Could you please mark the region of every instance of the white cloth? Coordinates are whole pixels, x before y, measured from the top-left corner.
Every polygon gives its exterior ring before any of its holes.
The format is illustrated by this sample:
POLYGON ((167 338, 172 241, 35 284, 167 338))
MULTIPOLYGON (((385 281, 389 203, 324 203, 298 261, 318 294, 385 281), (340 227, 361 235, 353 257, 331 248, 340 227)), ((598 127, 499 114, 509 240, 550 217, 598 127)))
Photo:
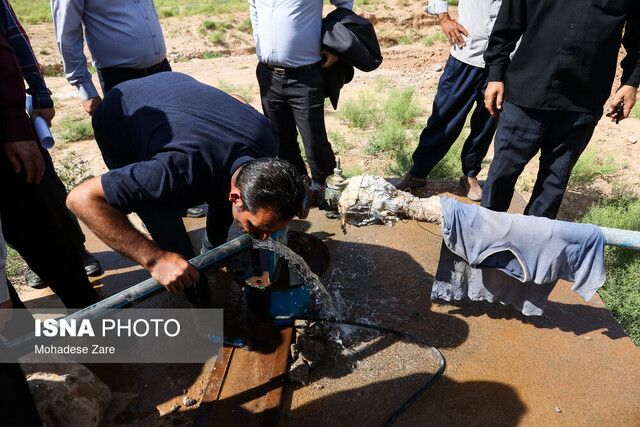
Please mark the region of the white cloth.
POLYGON ((537 217, 511 214, 491 211, 474 204, 468 205, 443 196, 441 202, 444 217, 443 226, 444 246, 432 290, 432 299, 459 300, 466 296, 474 300, 500 301, 511 304, 526 315, 541 315, 548 296, 558 279, 575 282, 572 289, 588 302, 606 280, 603 256, 605 238, 601 230, 593 224, 578 224, 537 217))

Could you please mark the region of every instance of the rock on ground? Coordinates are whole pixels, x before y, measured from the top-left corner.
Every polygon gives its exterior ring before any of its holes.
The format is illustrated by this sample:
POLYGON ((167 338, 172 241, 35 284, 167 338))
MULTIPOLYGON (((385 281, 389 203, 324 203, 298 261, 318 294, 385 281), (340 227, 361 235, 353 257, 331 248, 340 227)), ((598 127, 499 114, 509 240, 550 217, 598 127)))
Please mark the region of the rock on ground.
POLYGON ((80 426, 87 427, 99 425, 111 400, 111 391, 105 384, 83 365, 74 363, 56 363, 54 364, 23 364, 22 366, 42 420, 48 426, 80 426))

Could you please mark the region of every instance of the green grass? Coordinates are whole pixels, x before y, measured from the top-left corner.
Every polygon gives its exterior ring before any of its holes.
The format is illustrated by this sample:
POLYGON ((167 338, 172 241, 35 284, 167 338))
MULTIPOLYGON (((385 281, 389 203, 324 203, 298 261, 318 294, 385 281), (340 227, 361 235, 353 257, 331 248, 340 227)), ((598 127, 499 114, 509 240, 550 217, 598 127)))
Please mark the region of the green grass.
POLYGON ((384 106, 383 112, 385 120, 397 121, 404 126, 412 124, 421 113, 421 109, 416 103, 414 98, 415 88, 407 88, 402 90, 394 89, 390 90, 384 106))
POLYGON ((201 25, 198 29, 198 33, 202 35, 206 35, 210 31, 217 31, 220 33, 225 33, 228 29, 232 28, 232 24, 225 22, 216 22, 209 20, 204 20, 201 25))
POLYGON ((208 51, 206 51, 202 54, 201 59, 208 59, 215 58, 219 58, 224 56, 222 53, 218 52, 208 51))
POLYGON ((218 32, 213 32, 209 37, 209 41, 215 45, 218 44, 222 43, 223 39, 222 38, 222 33, 218 32))
POLYGON ((239 95, 243 98, 249 103, 253 101, 253 91, 254 85, 252 84, 245 86, 238 86, 234 85, 229 82, 219 79, 218 81, 217 88, 229 94, 234 94, 239 95))
POLYGON ((354 148, 354 144, 348 142, 344 134, 344 133, 336 131, 328 131, 328 138, 332 145, 335 154, 343 153, 350 150, 354 148))
POLYGON ((56 162, 55 170, 68 192, 81 182, 82 182, 92 177, 93 176, 87 173, 87 168, 88 162, 78 157, 76 152, 70 150, 64 158, 56 162))
POLYGON ((26 267, 26 263, 24 261, 20 256, 17 251, 12 248, 7 246, 6 270, 6 274, 9 278, 16 277, 24 273, 26 267))
POLYGON ((379 123, 380 121, 380 112, 373 96, 362 92, 357 99, 349 99, 343 103, 337 113, 338 118, 347 123, 350 127, 354 127, 358 129, 366 129, 379 123))
POLYGON ((398 39, 398 44, 401 45, 409 45, 413 43, 413 40, 406 36, 403 36, 398 39))
POLYGON ((64 116, 56 126, 61 131, 56 134, 56 139, 61 142, 71 142, 93 138, 93 129, 89 119, 76 119, 69 116, 64 116))
POLYGON ((461 153, 464 142, 467 136, 464 130, 456 140, 450 149, 444 157, 432 170, 429 174, 429 178, 438 179, 455 179, 459 178, 462 169, 460 157, 461 157, 461 153))
POLYGON ((430 46, 434 44, 436 41, 447 42, 447 38, 445 34, 441 32, 438 32, 432 35, 423 37, 420 41, 420 42, 426 46, 430 46))
POLYGON ((638 101, 631 110, 630 115, 630 117, 638 119, 640 119, 640 101, 638 101))
POLYGON ((569 181, 569 185, 578 186, 582 186, 590 184, 594 182, 596 178, 613 174, 625 166, 627 162, 617 162, 611 153, 604 155, 596 148, 592 148, 584 151, 578 160, 572 171, 571 176, 569 181))
MULTIPOLYGON (((607 278, 605 284, 598 292, 603 301, 636 345, 640 347, 640 286, 640 251, 624 248, 606 246, 604 256, 607 278)), ((613 200, 605 201, 593 206, 583 218, 581 222, 594 223, 600 226, 636 231, 640 231, 640 199, 630 196, 631 192, 622 190, 623 195, 613 200)))
POLYGON ((343 169, 343 175, 348 178, 359 175, 362 175, 363 173, 362 169, 360 165, 355 165, 351 166, 345 166, 343 169))
POLYGON ((237 30, 242 32, 251 34, 253 31, 251 20, 249 17, 248 17, 235 27, 237 30))
POLYGON ((367 154, 392 153, 397 147, 402 146, 406 143, 406 132, 403 126, 398 121, 388 121, 383 124, 379 130, 378 130, 369 138, 368 145, 365 151, 367 154))

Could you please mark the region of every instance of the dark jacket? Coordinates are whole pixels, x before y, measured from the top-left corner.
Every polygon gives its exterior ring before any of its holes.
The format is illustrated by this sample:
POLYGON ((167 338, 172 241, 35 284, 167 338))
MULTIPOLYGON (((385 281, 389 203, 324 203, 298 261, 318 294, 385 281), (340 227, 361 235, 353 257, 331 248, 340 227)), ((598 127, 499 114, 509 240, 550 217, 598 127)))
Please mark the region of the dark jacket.
POLYGON ((326 16, 323 20, 322 33, 322 47, 338 56, 338 61, 332 66, 323 70, 323 76, 325 87, 325 97, 329 97, 334 108, 336 109, 341 87, 352 80, 354 73, 354 67, 366 72, 374 70, 381 64, 382 60, 379 43, 372 24, 366 19, 345 8, 337 8, 326 16))

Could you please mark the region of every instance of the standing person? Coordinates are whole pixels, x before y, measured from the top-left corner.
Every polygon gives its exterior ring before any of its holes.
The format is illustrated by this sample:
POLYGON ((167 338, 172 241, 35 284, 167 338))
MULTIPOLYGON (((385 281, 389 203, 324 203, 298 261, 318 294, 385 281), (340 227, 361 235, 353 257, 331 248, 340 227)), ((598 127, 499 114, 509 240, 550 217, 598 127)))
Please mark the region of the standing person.
MULTIPOLYGON (((62 57, 65 74, 70 84, 78 88, 86 112, 92 116, 102 100, 93 84, 84 53, 83 29, 104 96, 119 83, 129 80, 172 70, 166 58, 166 48, 162 30, 153 0, 136 0, 135 2, 124 0, 98 1, 86 2, 82 0, 51 0, 51 7, 58 46, 62 57)), ((204 210, 199 207, 191 207, 180 213, 184 216, 195 218, 204 216, 204 210)))
POLYGON ((482 55, 487 47, 490 33, 496 19, 502 0, 460 0, 458 7, 459 24, 448 15, 448 2, 443 0, 432 0, 425 9, 428 13, 437 15, 444 33, 452 46, 449 58, 439 82, 430 118, 421 134, 418 146, 413 154, 413 166, 395 186, 402 191, 426 185, 426 178, 439 161, 444 157, 460 134, 464 126, 467 117, 475 103, 475 109, 470 120, 471 130, 462 148, 461 159, 463 176, 459 179, 467 197, 475 202, 482 198, 482 191, 476 178, 481 169, 481 164, 491 143, 498 121, 491 116, 484 106, 484 93, 487 83, 487 73, 482 55))
POLYGON ((627 118, 636 100, 637 89, 640 82, 640 2, 633 0, 564 0, 504 0, 484 56, 489 72, 489 82, 485 95, 486 107, 494 117, 501 114, 494 144, 495 152, 484 189, 482 206, 499 211, 508 210, 517 179, 530 159, 540 150, 539 172, 530 200, 525 209, 524 214, 556 218, 572 170, 580 155, 587 145, 602 114, 602 106, 609 96, 615 75, 618 53, 622 42, 627 54, 621 63, 623 71, 620 86, 613 97, 608 109, 609 116, 618 120, 627 118), (512 60, 508 57, 521 36, 521 43, 512 60), (622 115, 615 112, 619 102, 623 104, 622 115))
MULTIPOLYGON (((45 119, 50 126, 55 113, 52 99, 26 33, 17 19, 11 6, 7 0, 3 0, 0 4, 0 32, 4 35, 15 54, 19 63, 22 74, 29 87, 26 92, 32 96, 33 108, 31 115, 32 120, 39 116, 45 119)), ((51 201, 50 211, 55 211, 59 221, 75 243, 78 254, 82 259, 87 275, 92 276, 102 274, 101 264, 84 248, 85 237, 76 219, 65 207, 66 189, 53 169, 52 171, 47 173, 48 179, 39 184, 46 188, 42 190, 56 196, 51 201)), ((25 281, 29 286, 38 287, 45 285, 44 281, 30 268, 25 272, 25 281)), ((49 164, 51 160, 46 151, 42 155, 49 164)))
MULTIPOLYGON (((16 360, 16 363, 0 363, 0 398, 0 425, 42 426, 43 424, 40 418, 24 374, 16 360)), ((6 258, 6 249, 0 223, 0 333, 1 335, 5 326, 12 319, 13 302, 9 290, 9 285, 5 270, 6 258)), ((4 49, 6 41, 1 36, 0 49, 4 49)), ((5 346, 0 340, 0 354, 6 350, 5 346)))
MULTIPOLYGON (((321 189, 327 176, 332 174, 336 163, 334 154, 326 132, 324 116, 324 84, 320 68, 328 68, 337 61, 337 56, 321 48, 322 0, 293 0, 287 1, 263 0, 249 0, 251 18, 259 63, 256 72, 260 89, 263 112, 271 121, 277 130, 280 142, 278 157, 288 161, 302 174, 307 175, 307 170, 297 141, 298 131, 301 135, 313 182, 313 189, 321 189)), ((354 0, 330 0, 335 6, 352 9, 354 0)))
MULTIPOLYGON (((4 33, 0 31, 0 184, 0 297, 0 331, 6 338, 10 335, 4 330, 6 323, 11 320, 13 308, 25 308, 6 276, 6 251, 3 230, 7 231, 7 238, 18 250, 35 267, 41 268, 53 277, 66 276, 66 280, 55 282, 55 290, 62 291, 64 297, 75 290, 82 295, 86 288, 73 288, 74 278, 83 278, 91 292, 95 292, 90 286, 79 259, 68 242, 68 237, 57 226, 49 215, 46 191, 41 191, 41 182, 49 178, 45 169, 50 166, 42 156, 42 151, 36 143, 30 120, 25 111, 25 87, 19 63, 4 33), (67 261, 64 255, 71 255, 67 261)), ((15 426, 43 426, 20 365, 16 363, 0 363, 0 425, 15 426)), ((0 353, 7 349, 0 339, 0 353)), ((66 303, 80 302, 69 297, 66 303)), ((90 303, 97 301, 97 297, 86 302, 90 303)))
POLYGON ((241 230, 259 239, 265 239, 273 232, 284 229, 301 207, 306 194, 304 181, 292 165, 283 160, 271 158, 277 154, 277 135, 269 120, 249 105, 213 87, 203 84, 184 74, 172 72, 159 74, 122 83, 109 93, 92 118, 96 139, 110 172, 85 182, 71 191, 67 200, 68 207, 106 244, 145 267, 157 281, 173 292, 187 288, 186 296, 193 303, 207 303, 208 291, 206 276, 198 273, 186 260, 196 255, 181 218, 173 212, 195 203, 208 203, 209 211, 203 247, 210 250, 226 241, 229 228, 234 220, 241 230), (146 224, 155 244, 140 234, 127 220, 126 213, 136 212, 146 224))

